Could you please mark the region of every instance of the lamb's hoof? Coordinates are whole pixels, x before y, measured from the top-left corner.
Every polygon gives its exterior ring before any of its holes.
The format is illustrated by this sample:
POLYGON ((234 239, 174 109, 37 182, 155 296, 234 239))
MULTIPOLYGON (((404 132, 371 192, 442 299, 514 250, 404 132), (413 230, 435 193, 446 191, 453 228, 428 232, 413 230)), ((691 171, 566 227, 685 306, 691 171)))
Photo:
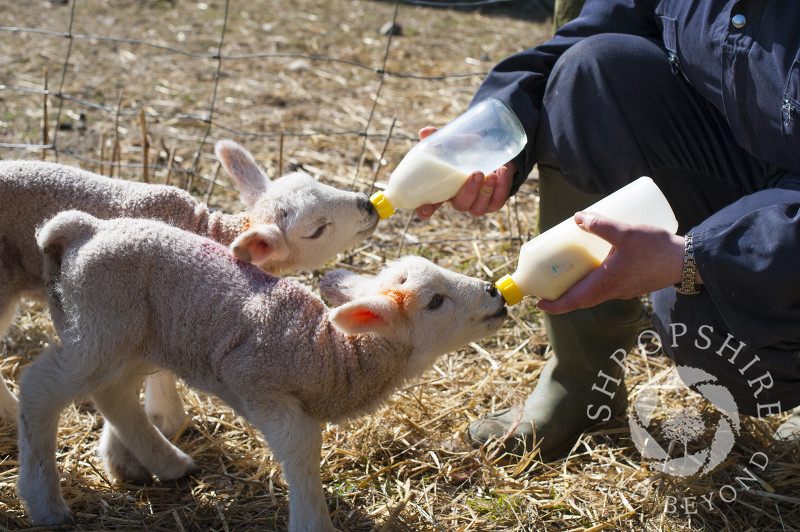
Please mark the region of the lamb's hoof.
POLYGON ((172 457, 168 462, 168 467, 160 471, 155 472, 159 479, 163 481, 175 480, 186 476, 196 468, 194 460, 186 454, 176 448, 172 457))
POLYGON ((64 502, 60 501, 59 503, 53 503, 54 508, 43 509, 39 511, 29 506, 28 512, 36 527, 54 527, 74 524, 74 519, 71 512, 64 502))
POLYGON ((99 447, 98 452, 104 464, 107 473, 115 480, 122 483, 128 483, 140 485, 145 485, 152 482, 152 473, 144 467, 111 430, 103 430, 99 447))

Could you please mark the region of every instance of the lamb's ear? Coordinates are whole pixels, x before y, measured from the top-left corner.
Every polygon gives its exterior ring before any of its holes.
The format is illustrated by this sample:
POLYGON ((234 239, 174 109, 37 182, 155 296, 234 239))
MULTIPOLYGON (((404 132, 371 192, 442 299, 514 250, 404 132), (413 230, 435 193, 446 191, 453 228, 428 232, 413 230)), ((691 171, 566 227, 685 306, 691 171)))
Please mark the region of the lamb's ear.
POLYGON ((243 204, 248 207, 253 207, 259 196, 265 192, 271 182, 269 178, 261 171, 250 152, 235 142, 228 140, 221 140, 215 146, 216 156, 233 180, 240 194, 240 198, 243 204))
POLYGON ((237 237, 232 243, 230 247, 232 254, 239 259, 262 267, 266 263, 273 263, 284 259, 289 255, 289 250, 282 233, 276 224, 265 224, 248 230, 237 237))
POLYGON ((371 278, 366 277, 346 270, 335 270, 325 275, 319 284, 319 289, 324 298, 333 306, 338 306, 371 293, 375 292, 375 281, 371 278))
POLYGON ((394 328, 393 323, 398 312, 397 303, 389 297, 381 295, 375 295, 357 299, 337 307, 330 312, 330 320, 335 326, 346 333, 354 334, 373 333, 384 335, 390 333, 394 328))

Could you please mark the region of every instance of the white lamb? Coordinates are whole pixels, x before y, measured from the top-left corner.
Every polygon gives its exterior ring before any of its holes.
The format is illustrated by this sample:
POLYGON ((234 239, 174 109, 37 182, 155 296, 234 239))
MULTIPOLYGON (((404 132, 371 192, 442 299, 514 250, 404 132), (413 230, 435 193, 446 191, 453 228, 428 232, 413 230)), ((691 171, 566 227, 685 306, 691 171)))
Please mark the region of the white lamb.
MULTIPOLYGON (((58 212, 76 208, 101 218, 130 217, 158 219, 230 246, 235 255, 275 274, 301 269, 314 269, 334 255, 356 244, 371 234, 379 219, 365 194, 342 191, 319 182, 301 171, 273 181, 261 171, 248 151, 232 141, 222 141, 216 144, 216 155, 234 181, 246 210, 236 215, 212 212, 188 193, 176 187, 140 183, 104 177, 72 166, 52 163, 16 160, 0 161, 0 338, 4 335, 13 318, 19 298, 25 296, 43 300, 45 294, 41 255, 35 240, 35 229, 58 212)), ((151 416, 167 435, 181 427, 185 414, 171 375, 159 374, 148 380, 146 403, 151 416)), ((17 400, 0 378, 0 423, 14 424, 17 416, 17 400)))
POLYGON ((389 264, 373 279, 342 271, 331 272, 320 283, 322 294, 339 307, 330 310, 319 297, 295 281, 277 278, 232 257, 224 246, 152 220, 100 220, 78 211, 57 214, 37 235, 45 256, 51 312, 63 345, 44 352, 22 375, 20 390, 19 491, 36 526, 69 523, 72 516, 61 494, 55 456, 58 413, 76 398, 89 395, 105 419, 104 432, 115 432, 138 460, 162 480, 181 477, 194 467, 191 458, 176 448, 150 423, 136 396, 141 382, 154 365, 169 369, 196 388, 215 394, 260 429, 283 471, 290 490, 290 531, 333 531, 320 479, 321 423, 353 417, 371 410, 407 379, 420 375, 440 355, 497 331, 506 315, 504 300, 491 284, 449 271, 420 257, 407 257, 389 264))

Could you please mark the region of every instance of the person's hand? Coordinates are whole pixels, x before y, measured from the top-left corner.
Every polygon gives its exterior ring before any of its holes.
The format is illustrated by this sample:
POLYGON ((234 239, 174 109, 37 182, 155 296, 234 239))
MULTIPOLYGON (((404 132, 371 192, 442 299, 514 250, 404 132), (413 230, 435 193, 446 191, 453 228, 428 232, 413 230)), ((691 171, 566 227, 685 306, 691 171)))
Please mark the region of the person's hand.
MULTIPOLYGON (((449 200, 454 209, 461 212, 469 212, 473 217, 477 217, 500 210, 508 199, 513 179, 516 169, 513 163, 508 163, 495 171, 486 175, 477 171, 471 174, 466 182, 455 196, 449 200)), ((416 210, 417 216, 422 219, 428 219, 443 203, 421 205, 416 210)), ((419 135, 420 139, 424 139, 438 129, 432 127, 427 127, 420 130, 419 135)))
POLYGON ((607 300, 633 298, 680 282, 683 268, 684 238, 655 226, 626 224, 594 213, 578 212, 574 218, 579 227, 608 241, 613 247, 603 262, 556 300, 540 300, 537 307, 544 311, 556 314, 593 306, 607 300))

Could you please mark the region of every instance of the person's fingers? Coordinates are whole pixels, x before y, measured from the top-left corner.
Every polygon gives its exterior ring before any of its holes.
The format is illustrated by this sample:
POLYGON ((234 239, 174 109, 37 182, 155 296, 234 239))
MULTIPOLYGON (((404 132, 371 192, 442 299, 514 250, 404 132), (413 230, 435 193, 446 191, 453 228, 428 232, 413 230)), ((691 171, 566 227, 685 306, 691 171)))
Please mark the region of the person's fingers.
POLYGON ((574 220, 579 227, 585 231, 600 237, 612 244, 618 243, 625 234, 625 230, 629 228, 628 224, 594 213, 581 211, 574 215, 574 220))
POLYGON ((552 301, 548 300, 540 299, 536 304, 537 309, 550 314, 560 314, 568 312, 572 310, 566 305, 562 302, 558 300, 552 301))
POLYGON ((497 176, 494 174, 489 174, 484 180, 475 199, 475 200, 469 210, 470 216, 477 217, 484 215, 487 211, 488 204, 494 192, 497 180, 497 176))
POLYGON ((449 201, 455 210, 462 212, 468 211, 476 200, 484 181, 484 175, 480 172, 474 172, 468 179, 456 195, 449 201))
POLYGON ((579 307, 572 302, 559 299, 555 301, 543 300, 539 300, 537 303, 537 308, 542 311, 551 314, 561 314, 577 310, 579 307))
POLYGON ((429 204, 423 205, 417 208, 416 211, 418 217, 424 220, 430 218, 434 213, 434 212, 444 203, 440 202, 435 204, 429 204))
POLYGON ((421 140, 429 136, 433 133, 437 131, 437 128, 432 126, 426 126, 419 131, 418 135, 420 139, 421 140))
POLYGON ((501 209, 508 199, 512 183, 512 174, 507 168, 502 167, 496 172, 497 180, 494 190, 487 206, 487 212, 495 212, 501 209))
POLYGON ((606 283, 604 277, 602 266, 592 271, 574 285, 565 293, 555 300, 540 300, 537 304, 537 308, 546 312, 553 314, 559 314, 569 312, 581 308, 591 307, 607 299, 603 297, 606 283))

